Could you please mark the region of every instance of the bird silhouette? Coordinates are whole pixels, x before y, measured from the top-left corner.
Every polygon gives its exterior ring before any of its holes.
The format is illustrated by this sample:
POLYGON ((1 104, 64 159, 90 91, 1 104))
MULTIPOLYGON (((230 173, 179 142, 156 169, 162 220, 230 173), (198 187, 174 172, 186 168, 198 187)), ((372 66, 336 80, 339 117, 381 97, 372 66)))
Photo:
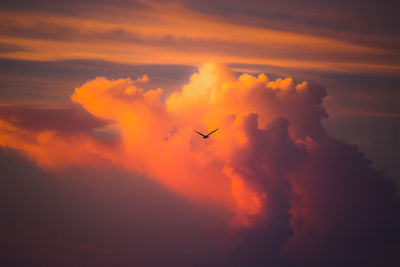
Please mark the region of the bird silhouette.
POLYGON ((210 135, 218 130, 220 128, 215 129, 215 130, 211 132, 206 135, 203 134, 199 132, 194 130, 194 131, 203 137, 203 139, 205 139, 209 138, 210 135))

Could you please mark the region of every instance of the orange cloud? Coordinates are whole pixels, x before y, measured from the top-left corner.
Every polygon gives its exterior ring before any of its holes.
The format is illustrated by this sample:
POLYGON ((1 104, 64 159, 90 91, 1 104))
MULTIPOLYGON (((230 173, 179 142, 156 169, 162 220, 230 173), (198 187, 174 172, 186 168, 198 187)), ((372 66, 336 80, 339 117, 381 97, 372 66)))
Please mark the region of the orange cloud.
MULTIPOLYGON (((55 118, 73 125, 70 112, 59 112, 57 117, 43 119, 43 112, 17 112, 8 106, 0 106, 0 146, 9 147, 20 151, 43 168, 56 170, 82 165, 92 167, 107 165, 154 179, 172 191, 188 199, 231 212, 232 241, 238 241, 232 261, 243 263, 275 263, 283 255, 295 260, 319 263, 331 258, 333 249, 339 256, 344 250, 353 252, 352 260, 358 263, 360 253, 366 256, 371 249, 368 240, 377 240, 386 246, 377 246, 378 255, 386 247, 387 237, 396 232, 400 219, 398 215, 399 205, 394 182, 372 168, 371 163, 354 147, 325 134, 320 122, 327 114, 321 105, 326 88, 303 82, 297 84, 292 78, 270 80, 264 73, 256 77, 248 74, 237 76, 226 66, 210 62, 201 66, 182 89, 161 100, 162 89, 144 90, 140 87, 150 79, 145 77, 109 80, 100 77, 87 82, 75 90, 70 99, 85 108, 76 126, 64 127, 53 122, 55 118), (207 131, 220 127, 210 138, 205 140, 192 130, 207 131), (42 117, 39 125, 32 126, 26 116, 33 114, 42 117), (333 238, 340 241, 331 243, 333 238), (92 127, 82 127, 83 123, 92 127)), ((338 266, 347 261, 338 257, 338 266)))
MULTIPOLYGON (((253 143, 263 134, 268 141, 274 131, 284 131, 276 141, 284 146, 290 142, 289 150, 298 146, 290 140, 299 140, 299 144, 308 138, 317 138, 323 131, 320 125, 320 119, 326 115, 320 106, 321 98, 325 95, 323 87, 310 86, 305 82, 297 84, 290 78, 271 81, 264 73, 256 77, 246 73, 238 77, 228 68, 210 61, 199 68, 199 72, 192 75, 190 81, 181 90, 170 95, 164 102, 160 100, 161 88, 145 91, 140 86, 148 81, 148 77, 144 76, 135 80, 128 78, 124 79, 108 80, 100 77, 88 82, 76 89, 71 99, 97 118, 114 122, 112 130, 120 132, 119 138, 109 139, 97 136, 95 127, 92 132, 64 133, 56 129, 31 131, 16 126, 9 120, 2 120, 1 145, 11 147, 22 151, 41 166, 54 169, 70 165, 93 165, 106 163, 123 168, 159 181, 172 190, 191 199, 227 206, 236 211, 236 217, 232 219, 232 226, 250 226, 266 215, 265 208, 269 199, 268 192, 256 182, 248 181, 248 172, 237 168, 237 151, 248 151, 244 155, 257 148, 253 143), (219 126, 219 129, 209 140, 203 140, 192 129, 206 132, 219 126), (277 117, 285 117, 291 121, 290 126, 275 121, 277 117)), ((266 163, 262 163, 266 175, 281 176, 283 172, 267 164, 274 164, 275 156, 268 154, 262 156, 266 163)))

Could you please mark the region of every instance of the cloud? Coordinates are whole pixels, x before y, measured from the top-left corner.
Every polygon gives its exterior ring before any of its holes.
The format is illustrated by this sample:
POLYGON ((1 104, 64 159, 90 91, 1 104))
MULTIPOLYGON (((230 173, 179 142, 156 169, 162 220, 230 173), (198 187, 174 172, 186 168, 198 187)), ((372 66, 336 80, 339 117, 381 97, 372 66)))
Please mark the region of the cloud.
POLYGON ((322 260, 327 261, 334 265, 339 265, 345 262, 353 265, 360 264, 365 266, 376 265, 381 261, 387 261, 387 266, 394 266, 398 260, 391 250, 393 244, 399 244, 399 235, 396 229, 399 222, 399 200, 396 194, 397 190, 393 180, 389 180, 384 173, 373 169, 370 161, 363 156, 355 146, 346 144, 329 136, 311 149, 307 163, 301 166, 289 179, 293 189, 291 199, 292 226, 295 233, 293 238, 286 245, 287 252, 295 255, 305 261, 316 264, 322 260))
MULTIPOLYGON (((314 70, 332 72, 358 72, 399 74, 399 70, 397 53, 398 39, 392 33, 383 36, 362 34, 353 32, 344 33, 342 22, 337 25, 337 14, 349 17, 338 21, 345 21, 347 27, 349 19, 354 18, 354 13, 343 7, 333 12, 331 7, 308 8, 303 2, 294 13, 284 5, 270 5, 264 12, 265 6, 257 3, 243 5, 236 3, 223 3, 217 8, 219 12, 211 14, 198 6, 182 2, 136 1, 114 5, 96 2, 96 4, 77 1, 73 3, 53 5, 52 3, 34 4, 28 7, 21 5, 6 5, 0 15, 2 25, 0 41, 7 47, 18 47, 22 49, 6 49, 0 54, 4 58, 22 60, 47 61, 79 59, 84 60, 88 59, 133 64, 166 64, 173 62, 184 65, 196 65, 205 60, 214 60, 234 64, 259 64, 258 70, 266 68, 260 65, 289 68, 297 70, 314 70), (254 17, 255 13, 261 15, 260 11, 266 13, 258 19, 254 17), (232 15, 226 17, 225 12, 234 11, 232 15), (276 18, 275 14, 286 14, 276 18)), ((366 29, 372 30, 363 18, 357 20, 357 31, 362 24, 366 29)), ((381 32, 388 27, 380 27, 381 32)), ((392 10, 385 10, 385 15, 392 10)), ((361 12, 357 5, 356 11, 361 12)))
POLYGON ((71 165, 92 165, 107 164, 144 175, 159 182, 174 192, 196 202, 221 207, 234 213, 230 220, 233 242, 232 265, 263 266, 267 264, 281 265, 295 263, 319 266, 326 264, 342 265, 346 263, 361 264, 380 261, 384 254, 388 264, 396 261, 395 254, 391 253, 400 240, 396 228, 399 223, 399 202, 395 185, 384 174, 373 169, 370 162, 355 147, 337 140, 326 133, 320 122, 328 116, 321 104, 326 92, 324 87, 306 82, 297 83, 291 78, 271 80, 263 74, 256 77, 248 74, 237 76, 226 66, 211 62, 203 64, 183 88, 167 97, 165 101, 159 100, 163 89, 145 90, 140 87, 148 78, 108 80, 100 77, 90 81, 75 89, 71 99, 99 120, 112 122, 103 135, 96 134, 96 129, 65 134, 61 128, 36 132, 21 128, 9 119, 2 118, 0 144, 20 150, 41 166, 55 169, 71 165), (193 130, 207 131, 221 127, 209 140, 203 140, 193 130), (120 134, 109 134, 111 130, 120 134))

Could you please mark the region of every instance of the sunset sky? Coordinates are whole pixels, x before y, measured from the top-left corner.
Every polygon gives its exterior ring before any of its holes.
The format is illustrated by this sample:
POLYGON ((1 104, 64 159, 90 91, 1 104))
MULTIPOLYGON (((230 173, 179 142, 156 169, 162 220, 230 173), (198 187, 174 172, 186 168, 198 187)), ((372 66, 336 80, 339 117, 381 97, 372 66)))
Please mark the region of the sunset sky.
POLYGON ((398 163, 400 156, 400 47, 400 4, 395 0, 347 1, 240 1, 236 0, 206 1, 189 0, 173 1, 5 0, 0 3, 0 178, 1 240, 0 264, 6 266, 313 266, 400 266, 400 232, 400 167, 398 163), (194 130, 205 133, 217 129, 209 138, 204 140, 194 130))

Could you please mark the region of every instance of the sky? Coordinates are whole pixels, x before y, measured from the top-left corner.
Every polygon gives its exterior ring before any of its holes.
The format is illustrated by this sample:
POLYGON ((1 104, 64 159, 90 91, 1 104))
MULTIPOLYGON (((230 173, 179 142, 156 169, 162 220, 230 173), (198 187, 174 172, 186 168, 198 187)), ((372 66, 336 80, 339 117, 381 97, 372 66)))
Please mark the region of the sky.
POLYGON ((1 263, 8 266, 376 266, 398 266, 400 262, 400 192, 399 142, 400 126, 400 60, 399 3, 395 1, 292 1, 288 0, 274 1, 91 1, 5 0, 0 3, 0 107, 1 223, 1 263), (204 139, 193 130, 206 133, 218 128, 208 139, 204 139))

